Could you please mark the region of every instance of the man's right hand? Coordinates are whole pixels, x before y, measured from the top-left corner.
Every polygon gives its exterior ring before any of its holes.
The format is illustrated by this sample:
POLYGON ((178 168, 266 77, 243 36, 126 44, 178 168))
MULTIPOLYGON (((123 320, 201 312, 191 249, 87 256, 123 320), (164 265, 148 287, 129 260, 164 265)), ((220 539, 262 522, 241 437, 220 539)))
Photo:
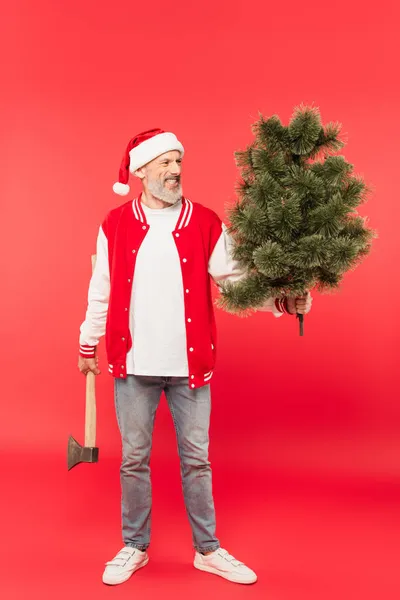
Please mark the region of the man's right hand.
POLYGON ((96 375, 100 374, 101 372, 98 367, 98 357, 96 356, 93 358, 85 358, 79 355, 78 363, 78 367, 81 373, 85 375, 90 371, 94 373, 96 375))

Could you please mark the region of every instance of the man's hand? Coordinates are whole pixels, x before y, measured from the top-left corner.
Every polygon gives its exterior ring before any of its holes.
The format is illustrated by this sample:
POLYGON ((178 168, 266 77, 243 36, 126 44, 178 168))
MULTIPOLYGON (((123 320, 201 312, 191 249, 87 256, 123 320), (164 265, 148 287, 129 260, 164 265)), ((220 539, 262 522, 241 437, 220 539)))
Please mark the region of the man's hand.
POLYGON ((79 355, 78 363, 78 367, 82 374, 86 375, 90 371, 94 373, 96 375, 100 374, 101 372, 98 368, 98 357, 96 356, 93 358, 85 358, 79 355))
POLYGON ((312 302, 312 298, 309 290, 307 293, 301 296, 295 298, 291 297, 287 297, 287 303, 290 314, 297 314, 295 313, 303 314, 307 314, 311 309, 312 302))

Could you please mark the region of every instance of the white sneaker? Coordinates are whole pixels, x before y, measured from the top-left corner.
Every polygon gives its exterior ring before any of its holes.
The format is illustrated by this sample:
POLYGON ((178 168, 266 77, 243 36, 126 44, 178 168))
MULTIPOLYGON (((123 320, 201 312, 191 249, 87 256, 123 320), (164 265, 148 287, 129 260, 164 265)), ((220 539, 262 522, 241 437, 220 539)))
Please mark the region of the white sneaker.
POLYGON ((102 579, 103 583, 110 585, 116 585, 125 582, 134 572, 148 563, 149 559, 148 555, 146 551, 142 551, 136 548, 124 546, 112 560, 105 563, 106 567, 103 573, 102 579))
POLYGON ((227 580, 238 583, 249 584, 253 583, 257 581, 257 574, 249 568, 242 562, 236 559, 223 548, 219 548, 208 555, 204 555, 196 551, 195 554, 194 565, 197 569, 219 575, 227 580))

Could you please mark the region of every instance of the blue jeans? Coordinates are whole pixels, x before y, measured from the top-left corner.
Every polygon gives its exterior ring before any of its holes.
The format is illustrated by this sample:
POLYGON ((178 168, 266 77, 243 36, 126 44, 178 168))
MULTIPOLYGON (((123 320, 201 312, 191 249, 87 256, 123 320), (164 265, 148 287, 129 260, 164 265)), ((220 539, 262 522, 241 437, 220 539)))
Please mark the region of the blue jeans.
POLYGON ((185 505, 191 528, 194 548, 200 552, 211 551, 221 547, 215 535, 216 522, 214 504, 212 493, 212 475, 208 455, 209 439, 208 434, 211 409, 210 385, 194 389, 189 388, 187 377, 172 377, 127 375, 126 379, 115 379, 115 405, 117 418, 122 440, 122 462, 120 470, 122 497, 122 536, 125 545, 145 550, 150 544, 152 494, 149 465, 155 414, 163 390, 166 396, 176 432, 180 462, 181 478, 185 505))

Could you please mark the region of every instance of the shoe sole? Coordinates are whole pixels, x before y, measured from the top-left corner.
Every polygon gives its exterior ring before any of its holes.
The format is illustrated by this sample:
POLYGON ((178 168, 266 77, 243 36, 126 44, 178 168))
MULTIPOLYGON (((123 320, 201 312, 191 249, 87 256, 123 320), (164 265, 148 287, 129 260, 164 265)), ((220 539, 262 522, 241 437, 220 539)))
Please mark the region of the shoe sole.
POLYGON ((218 569, 195 563, 193 563, 194 567, 202 571, 208 572, 222 577, 232 582, 244 584, 251 584, 257 582, 257 576, 251 580, 243 580, 239 579, 237 575, 231 573, 219 571, 218 569))
POLYGON ((110 581, 112 580, 105 580, 104 575, 103 576, 102 580, 104 584, 109 585, 117 585, 125 582, 139 569, 147 565, 149 561, 149 557, 147 557, 143 562, 138 565, 131 571, 121 579, 110 581))

